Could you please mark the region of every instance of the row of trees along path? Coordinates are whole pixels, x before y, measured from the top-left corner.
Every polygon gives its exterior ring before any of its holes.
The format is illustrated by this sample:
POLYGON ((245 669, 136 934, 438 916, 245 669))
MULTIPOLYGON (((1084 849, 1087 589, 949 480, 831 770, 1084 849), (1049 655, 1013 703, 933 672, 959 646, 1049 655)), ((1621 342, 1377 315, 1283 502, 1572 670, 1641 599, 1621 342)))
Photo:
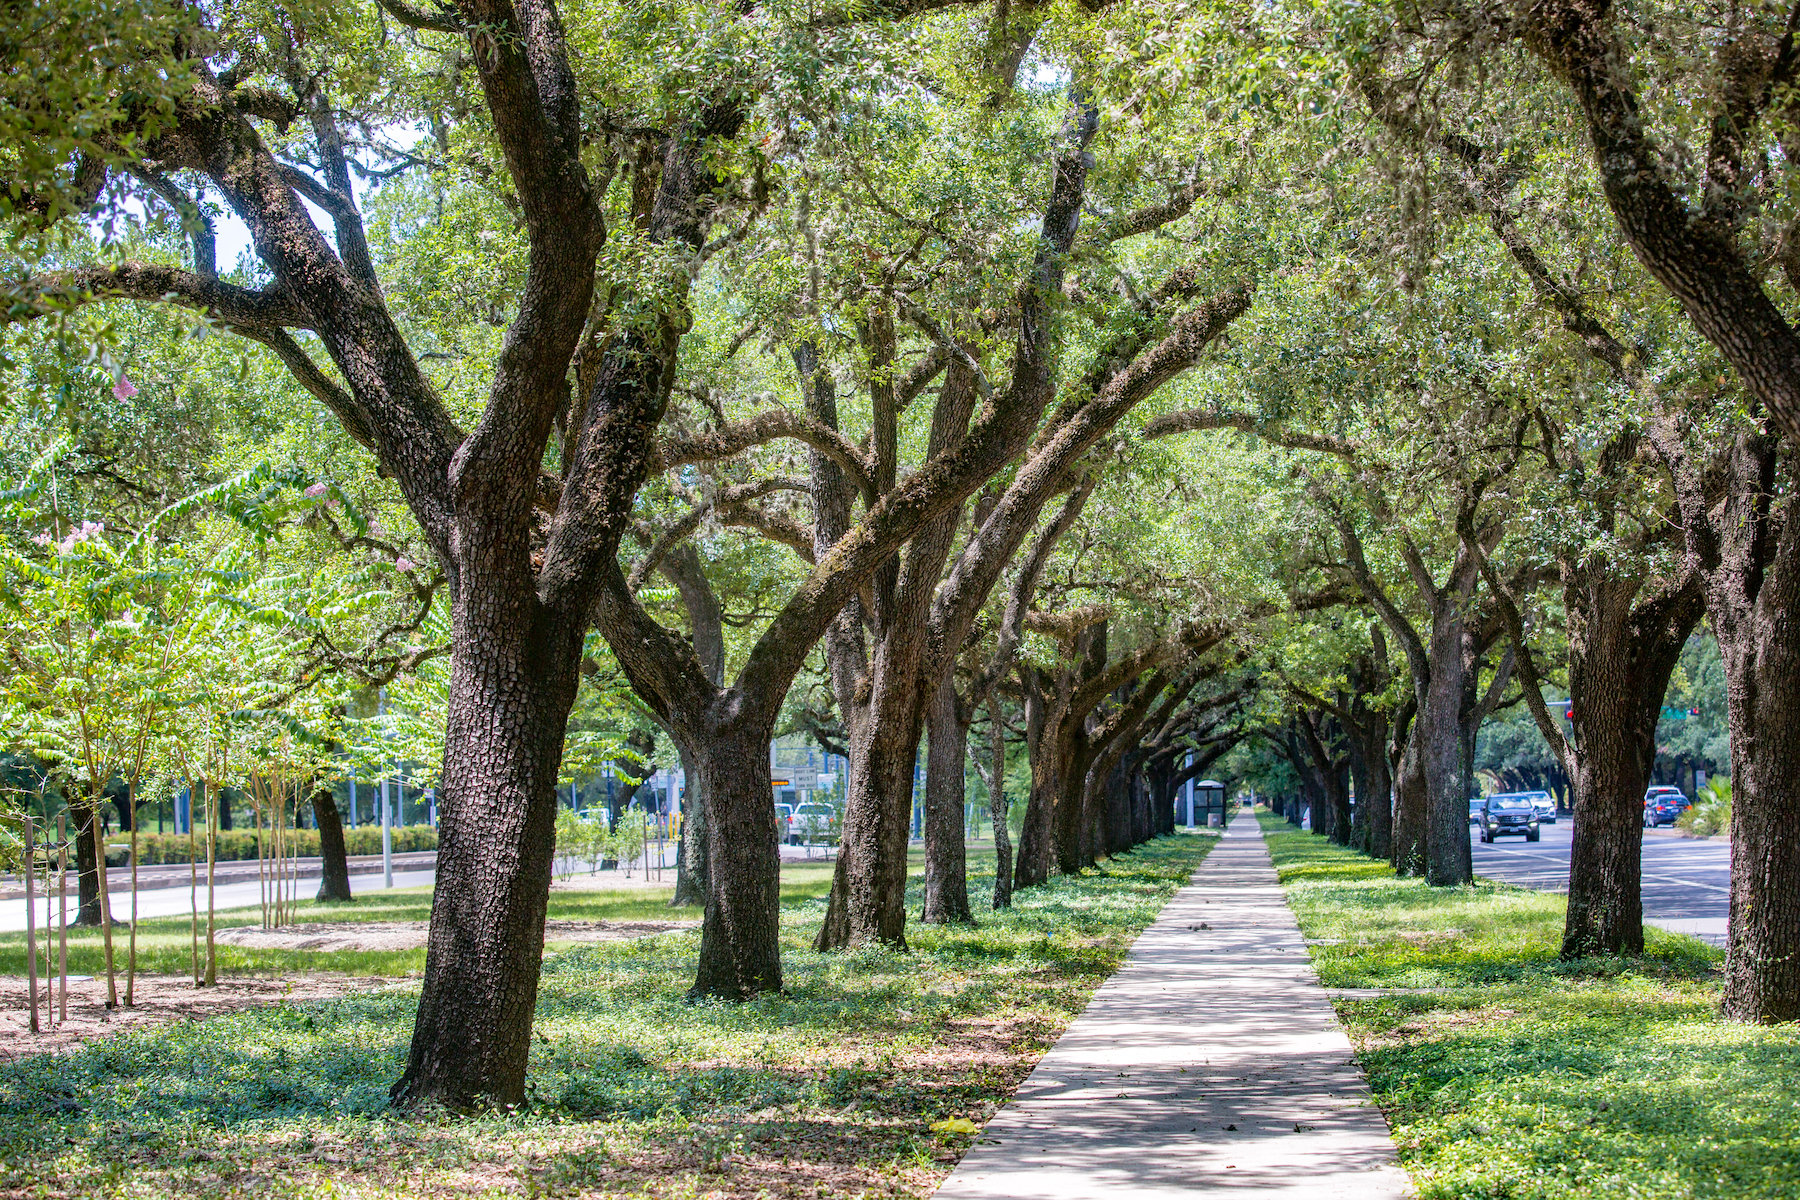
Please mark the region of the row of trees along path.
MULTIPOLYGON (((857 69, 887 70, 894 23, 950 9, 985 22, 968 64, 972 129, 1019 102, 1021 63, 1060 44, 1046 7, 890 0, 789 19, 746 5, 725 17, 707 87, 694 92, 675 63, 637 100, 591 96, 581 53, 596 31, 568 28, 550 0, 474 0, 441 9, 385 0, 365 15, 456 82, 458 105, 427 105, 442 157, 502 186, 498 209, 522 231, 523 266, 475 418, 454 416, 380 275, 354 187, 350 141, 387 119, 350 64, 355 36, 307 31, 298 17, 225 30, 195 11, 115 30, 144 60, 70 99, 99 116, 65 137, 23 147, 13 221, 39 232, 142 193, 177 207, 193 235, 190 265, 114 260, 47 271, 20 286, 10 319, 59 318, 91 299, 183 304, 271 352, 397 485, 441 571, 452 617, 438 883, 417 1026, 394 1101, 466 1107, 523 1102, 566 726, 597 629, 638 697, 671 736, 695 786, 681 878, 706 911, 692 994, 738 1000, 781 988, 777 852, 766 750, 796 679, 819 648, 850 767, 843 837, 819 948, 904 944, 907 831, 915 760, 928 735, 926 918, 969 916, 960 816, 968 733, 988 709, 990 794, 1005 792, 1003 692, 1018 698, 1032 779, 1016 856, 1001 842, 998 898, 1170 829, 1172 791, 1248 736, 1286 756, 1331 831, 1445 887, 1470 879, 1465 815, 1476 730, 1502 704, 1527 702, 1574 785, 1577 824, 1566 954, 1641 949, 1635 828, 1661 698, 1679 649, 1704 613, 1726 650, 1738 808, 1727 1012, 1746 1020, 1800 1017, 1800 781, 1786 729, 1800 718, 1791 642, 1798 527, 1772 498, 1789 482, 1800 425, 1800 345, 1750 265, 1765 258, 1735 232, 1759 185, 1741 167, 1758 122, 1793 70, 1792 33, 1754 27, 1715 54, 1734 85, 1698 189, 1678 188, 1649 139, 1605 8, 1542 4, 1500 28, 1550 71, 1515 83, 1519 98, 1563 88, 1580 108, 1617 238, 1734 370, 1755 407, 1749 422, 1722 415, 1739 394, 1720 385, 1705 410, 1665 392, 1605 312, 1546 263, 1514 211, 1508 150, 1448 132, 1469 100, 1452 90, 1428 109, 1385 65, 1457 38, 1457 23, 1356 30, 1349 98, 1399 156, 1455 184, 1454 220, 1480 219, 1538 306, 1618 390, 1651 412, 1600 438, 1497 379, 1462 371, 1453 408, 1411 380, 1401 388, 1430 471, 1396 461, 1381 423, 1212 402, 1157 417, 1129 438, 1125 418, 1203 358, 1251 309, 1253 273, 1202 234, 1160 235, 1236 185, 1205 180, 1196 162, 1152 197, 1120 183, 1143 144, 1101 137, 1101 100, 1119 80, 1079 59, 1042 131, 1011 142, 1006 171, 1036 179, 1029 203, 980 206, 947 168, 929 218, 912 218, 865 175, 872 154, 924 155, 930 130, 878 147, 848 115, 865 102, 857 69), (1264 596, 1126 634, 1107 605, 1047 607, 1046 564, 1127 450, 1203 429, 1235 431, 1291 452, 1303 546, 1264 596), (720 261, 743 273, 756 313, 724 358, 752 339, 791 363, 799 405, 732 419, 694 365, 695 280, 720 261), (720 603, 688 538, 709 522, 741 526, 793 549, 806 570, 729 673, 720 603), (1536 463, 1559 473, 1592 520, 1543 556, 1521 530, 1536 463), (1545 708, 1539 589, 1560 586, 1575 729, 1567 737, 1545 708), (1331 671, 1264 670, 1251 654, 1315 616, 1344 640, 1331 671), (247 284, 220 278, 204 197, 219 196, 248 230, 259 268, 247 284), (665 628, 643 598, 653 573, 676 587, 690 633, 665 628), (781 442, 805 447, 800 472, 749 478, 738 467, 781 442), (672 524, 646 527, 642 502, 663 487, 691 502, 672 524), (928 402, 924 451, 904 470, 903 417, 928 402), (1026 220, 1032 233, 1018 259, 995 271, 991 247, 1026 220), (845 419, 844 386, 867 397, 866 421, 845 419), (774 283, 752 270, 764 256, 788 264, 774 283), (780 506, 789 493, 808 497, 807 520, 780 506)), ((1310 45, 1330 56, 1340 30, 1313 28, 1310 45)), ((1323 356, 1293 356, 1283 371, 1322 370, 1323 356)))

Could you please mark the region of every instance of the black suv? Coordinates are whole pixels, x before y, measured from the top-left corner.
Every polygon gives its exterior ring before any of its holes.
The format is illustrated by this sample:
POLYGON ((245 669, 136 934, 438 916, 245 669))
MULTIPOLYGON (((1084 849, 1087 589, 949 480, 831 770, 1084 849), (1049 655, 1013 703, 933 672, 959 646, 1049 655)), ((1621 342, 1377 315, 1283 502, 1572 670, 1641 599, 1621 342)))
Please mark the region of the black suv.
POLYGON ((1530 797, 1523 795, 1495 795, 1487 798, 1481 811, 1481 841, 1492 844, 1498 836, 1520 835, 1530 842, 1540 841, 1539 817, 1530 797))

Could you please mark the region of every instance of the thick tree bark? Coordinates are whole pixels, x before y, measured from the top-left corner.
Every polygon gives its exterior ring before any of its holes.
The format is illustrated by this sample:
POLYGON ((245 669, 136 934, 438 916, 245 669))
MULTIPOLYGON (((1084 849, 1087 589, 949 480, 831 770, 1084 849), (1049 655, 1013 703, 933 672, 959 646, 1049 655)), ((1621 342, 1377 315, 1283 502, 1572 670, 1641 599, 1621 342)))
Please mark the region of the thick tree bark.
POLYGON ((311 801, 320 840, 321 854, 321 882, 314 899, 321 901, 349 901, 353 900, 347 865, 347 853, 342 821, 331 788, 321 787, 315 790, 311 801))
POLYGON ((1653 435, 1673 477, 1690 559, 1704 580, 1709 617, 1718 639, 1725 669, 1732 772, 1731 893, 1723 1012, 1732 1020, 1765 1023, 1800 1020, 1800 524, 1793 507, 1800 476, 1794 441, 1777 440, 1770 429, 1737 432, 1714 460, 1710 449, 1697 453, 1685 445, 1673 422, 1660 422, 1653 435), (1723 483, 1723 503, 1716 502, 1707 484, 1723 483))
POLYGON ((1569 676, 1575 736, 1569 757, 1575 795, 1568 904, 1562 953, 1565 958, 1642 952, 1641 858, 1643 797, 1656 756, 1655 731, 1668 683, 1687 637, 1702 613, 1698 585, 1633 606, 1640 581, 1609 578, 1605 564, 1595 561, 1566 575, 1565 608, 1569 617, 1569 676))
POLYGON ((1174 819, 1173 814, 1174 801, 1171 786, 1173 753, 1149 756, 1143 763, 1139 775, 1141 782, 1141 797, 1138 809, 1134 815, 1134 832, 1138 841, 1145 841, 1173 830, 1174 819), (1170 829, 1166 831, 1160 828, 1160 817, 1165 809, 1170 813, 1170 829))
POLYGON ((967 923, 973 920, 968 898, 965 833, 965 770, 968 724, 964 721, 952 676, 946 673, 936 689, 927 712, 927 750, 924 823, 925 893, 922 919, 928 923, 967 923))
MULTIPOLYGON (((1725 658, 1732 742, 1731 896, 1723 1013, 1733 1020, 1762 1023, 1800 1020, 1800 785, 1800 564, 1791 545, 1785 545, 1777 567, 1763 583, 1756 608, 1722 647, 1725 658)), ((1798 540, 1784 529, 1784 544, 1798 540)))
POLYGON ((1024 717, 1031 776, 1031 785, 1021 830, 1014 879, 1015 888, 1037 886, 1047 881, 1054 864, 1054 848, 1051 820, 1052 807, 1063 786, 1060 776, 1056 774, 1056 759, 1050 744, 1049 722, 1051 699, 1044 693, 1036 668, 1025 667, 1020 672, 1024 694, 1024 717))
POLYGON ((921 733, 918 723, 897 728, 877 714, 862 722, 852 736, 852 770, 846 805, 846 818, 834 872, 832 895, 814 947, 822 950, 843 949, 874 942, 904 948, 905 898, 913 780, 921 733))
POLYGON ((768 755, 770 723, 746 721, 716 726, 706 738, 694 739, 695 769, 708 805, 706 830, 709 886, 696 981, 689 994, 739 1000, 782 988, 782 974, 779 947, 779 854, 768 755))
MULTIPOLYGON (((567 718, 576 694, 584 622, 547 610, 500 568, 466 570, 453 603, 453 644, 436 878, 425 974, 407 1069, 392 1091, 395 1103, 406 1106, 428 1099, 455 1110, 522 1105, 553 856, 556 786, 567 718)), ((498 538, 473 553, 503 555, 508 547, 498 538)))
POLYGON ((1464 791, 1459 719, 1465 670, 1463 656, 1464 615, 1461 602, 1442 604, 1433 621, 1427 652, 1430 660, 1429 678, 1421 698, 1414 733, 1420 744, 1419 768, 1424 779, 1426 802, 1425 822, 1426 880, 1435 887, 1459 886, 1472 882, 1466 795, 1464 791))

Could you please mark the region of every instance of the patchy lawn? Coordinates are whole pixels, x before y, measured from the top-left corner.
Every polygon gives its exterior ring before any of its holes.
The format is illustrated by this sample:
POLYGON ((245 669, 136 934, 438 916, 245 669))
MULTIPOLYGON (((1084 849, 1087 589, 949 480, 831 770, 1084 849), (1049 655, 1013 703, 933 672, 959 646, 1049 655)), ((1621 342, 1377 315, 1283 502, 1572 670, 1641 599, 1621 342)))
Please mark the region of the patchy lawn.
POLYGON ((1718 1019, 1720 950, 1650 927, 1643 957, 1559 961, 1564 898, 1488 882, 1461 889, 1434 889, 1419 880, 1396 879, 1386 866, 1264 815, 1271 850, 1288 896, 1327 987, 1443 987, 1443 993, 1336 1002, 1423 1200, 1583 1200, 1800 1197, 1800 1027, 1743 1027, 1718 1019))
MULTIPOLYGON (((806 948, 823 912, 823 882, 784 886, 783 935, 788 991, 743 1005, 685 1004, 698 933, 681 930, 635 941, 570 947, 547 955, 537 1015, 528 1112, 466 1119, 396 1116, 386 1108, 386 1090, 401 1069, 417 996, 411 987, 251 1010, 208 1020, 134 1030, 60 1054, 0 1065, 0 1194, 72 1196, 782 1196, 928 1195, 970 1142, 969 1134, 932 1131, 932 1123, 959 1116, 980 1124, 1008 1096, 1204 855, 1213 839, 1184 834, 1149 844, 1094 871, 1021 894, 1014 909, 963 929, 909 928, 910 951, 817 955, 806 948)), ((594 902, 568 919, 642 919, 650 914, 594 902)), ((393 897, 377 920, 405 919, 405 897, 393 897)), ((974 896, 991 889, 991 875, 970 879, 974 896)), ((339 907, 319 919, 346 920, 339 907)))

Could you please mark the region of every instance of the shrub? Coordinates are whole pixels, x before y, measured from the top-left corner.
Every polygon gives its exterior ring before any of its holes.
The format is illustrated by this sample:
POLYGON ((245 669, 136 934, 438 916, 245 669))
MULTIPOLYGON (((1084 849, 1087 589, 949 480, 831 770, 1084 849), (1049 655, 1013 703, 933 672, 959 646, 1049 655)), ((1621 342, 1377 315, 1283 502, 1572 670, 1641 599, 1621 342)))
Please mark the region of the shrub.
MULTIPOLYGON (((140 865, 182 864, 189 862, 189 840, 186 834, 139 832, 140 865)), ((257 858, 258 832, 249 830, 219 831, 215 840, 215 860, 220 861, 245 861, 257 858)), ((438 832, 434 826, 396 826, 392 831, 392 846, 395 853, 436 850, 438 832)), ((345 830, 346 852, 351 856, 379 854, 381 850, 381 831, 377 825, 345 830)), ((318 831, 308 829, 289 829, 285 837, 289 853, 301 857, 317 857, 320 853, 318 831)), ((129 837, 129 833, 112 835, 107 842, 109 864, 123 852, 128 853, 129 837)), ((195 839, 199 861, 205 862, 205 843, 203 834, 195 839)), ((122 857, 116 865, 126 865, 122 857)))
POLYGON ((1677 827, 1697 837, 1708 837, 1729 831, 1731 818, 1731 788, 1728 780, 1714 779, 1698 793, 1694 804, 1680 815, 1675 822, 1677 827))

